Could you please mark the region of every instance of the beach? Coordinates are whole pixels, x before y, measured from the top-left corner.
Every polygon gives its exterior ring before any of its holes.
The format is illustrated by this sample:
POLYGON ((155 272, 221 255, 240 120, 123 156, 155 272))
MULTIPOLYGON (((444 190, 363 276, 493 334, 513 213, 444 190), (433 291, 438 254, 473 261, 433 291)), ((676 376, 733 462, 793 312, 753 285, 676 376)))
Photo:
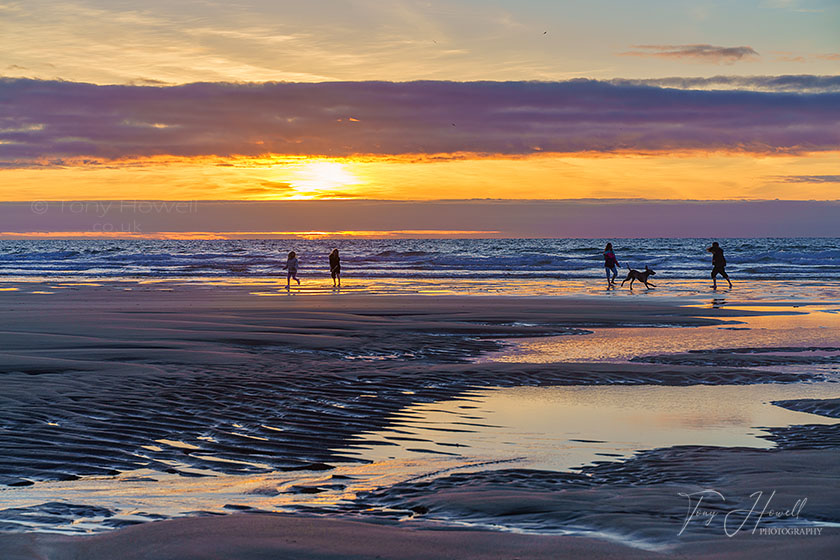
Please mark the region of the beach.
POLYGON ((287 292, 281 287, 144 282, 42 283, 7 284, 1 293, 3 405, 0 475, 0 546, 4 558, 161 558, 360 557, 411 558, 608 557, 780 557, 800 552, 826 558, 837 549, 840 393, 835 382, 840 352, 836 307, 825 301, 756 302, 698 304, 671 298, 536 297, 287 292), (596 413, 569 433, 517 423, 568 408, 570 416, 545 421, 569 425, 582 416, 571 402, 596 413), (664 425, 682 429, 654 439, 664 425), (753 399, 758 413, 734 404, 753 399), (684 399, 705 403, 689 412, 684 399), (629 432, 608 431, 626 423, 629 432))

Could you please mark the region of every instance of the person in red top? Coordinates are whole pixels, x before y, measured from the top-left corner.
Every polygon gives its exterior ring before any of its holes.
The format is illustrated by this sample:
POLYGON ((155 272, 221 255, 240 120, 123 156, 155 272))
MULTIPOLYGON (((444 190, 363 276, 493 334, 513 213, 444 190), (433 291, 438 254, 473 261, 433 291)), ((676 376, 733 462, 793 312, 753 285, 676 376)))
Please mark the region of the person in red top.
POLYGON ((607 243, 603 254, 605 261, 604 263, 606 276, 608 282, 608 286, 614 285, 617 274, 617 268, 619 264, 613 250, 611 243, 607 243), (610 277, 610 272, 612 273, 612 277, 610 277))

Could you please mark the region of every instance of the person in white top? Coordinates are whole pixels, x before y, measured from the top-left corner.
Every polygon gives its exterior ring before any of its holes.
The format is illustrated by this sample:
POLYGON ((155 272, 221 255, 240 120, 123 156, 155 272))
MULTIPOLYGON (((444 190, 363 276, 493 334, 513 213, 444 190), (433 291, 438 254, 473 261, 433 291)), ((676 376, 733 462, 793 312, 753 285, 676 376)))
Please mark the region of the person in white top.
POLYGON ((283 267, 283 269, 288 271, 287 274, 287 288, 291 287, 290 286, 290 281, 293 277, 296 281, 299 286, 301 281, 297 278, 298 260, 294 251, 293 251, 288 254, 288 258, 286 263, 283 267))

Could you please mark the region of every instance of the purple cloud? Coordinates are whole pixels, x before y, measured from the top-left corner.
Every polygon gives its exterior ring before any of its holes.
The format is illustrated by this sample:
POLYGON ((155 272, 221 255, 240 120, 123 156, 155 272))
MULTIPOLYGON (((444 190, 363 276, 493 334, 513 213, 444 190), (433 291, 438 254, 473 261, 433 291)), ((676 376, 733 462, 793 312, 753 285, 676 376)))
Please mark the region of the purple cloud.
POLYGON ((96 161, 161 155, 184 156, 253 156, 264 154, 343 156, 355 155, 454 154, 459 152, 508 155, 544 153, 699 150, 733 150, 768 153, 840 149, 840 93, 809 93, 678 90, 634 84, 578 80, 563 82, 433 82, 261 83, 257 84, 203 83, 167 87, 105 86, 68 82, 4 79, 0 80, 0 166, 77 165, 84 158, 96 161))
POLYGON ((819 184, 828 183, 840 183, 840 175, 794 175, 790 176, 777 176, 773 178, 775 181, 787 183, 815 183, 819 184))
POLYGON ((622 53, 626 56, 656 57, 665 58, 687 58, 718 63, 733 63, 741 59, 758 57, 758 53, 752 48, 748 46, 724 47, 705 44, 693 44, 689 45, 635 45, 631 47, 638 50, 622 53))

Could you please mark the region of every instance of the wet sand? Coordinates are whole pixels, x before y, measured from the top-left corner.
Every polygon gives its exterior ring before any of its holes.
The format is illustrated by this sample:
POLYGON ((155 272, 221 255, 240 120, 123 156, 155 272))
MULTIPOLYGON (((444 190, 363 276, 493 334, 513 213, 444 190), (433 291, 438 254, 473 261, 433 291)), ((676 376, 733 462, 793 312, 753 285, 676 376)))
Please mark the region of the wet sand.
MULTIPOLYGON (((768 311, 677 307, 673 302, 546 298, 331 295, 256 297, 243 288, 137 286, 129 292, 114 286, 88 286, 0 292, 0 371, 4 390, 0 398, 0 482, 11 492, 33 486, 144 470, 187 478, 272 472, 323 471, 361 459, 347 450, 358 434, 384 427, 409 404, 455 398, 476 387, 525 385, 791 383, 816 377, 807 373, 762 368, 777 361, 734 361, 727 352, 625 363, 474 363, 482 353, 501 349, 504 340, 544 336, 584 337, 595 328, 727 326, 744 317, 766 315, 768 311)), ((773 432, 779 448, 764 452, 742 449, 671 448, 571 475, 512 469, 464 479, 443 476, 430 485, 393 487, 356 497, 356 511, 372 504, 400 511, 401 515, 367 518, 375 521, 253 514, 160 521, 85 537, 0 533, 0 549, 10 558, 171 558, 348 557, 435 558, 457 548, 457 557, 651 557, 656 547, 698 558, 726 552, 734 557, 777 556, 794 551, 820 556, 838 545, 836 529, 825 528, 818 537, 742 536, 735 539, 693 527, 684 540, 672 538, 686 506, 676 492, 711 485, 740 504, 758 489, 781 488, 778 498, 808 497, 809 521, 839 522, 837 426, 773 432), (538 527, 567 526, 570 510, 589 531, 602 530, 602 539, 476 531, 433 531, 443 520, 472 519, 489 526, 505 516, 535 516, 538 527), (632 542, 637 549, 603 539, 632 542)), ((89 505, 60 503, 40 510, 0 512, 1 529, 15 532, 30 515, 66 517, 100 514, 108 528, 156 519, 137 512, 131 520, 113 513, 83 511, 89 505)), ((832 406, 784 404, 820 413, 832 406)))
POLYGON ((570 558, 604 559, 681 558, 711 559, 788 558, 801 555, 818 560, 835 558, 840 536, 824 534, 807 542, 788 537, 745 535, 741 538, 691 543, 676 551, 660 552, 635 549, 602 540, 566 536, 526 535, 486 531, 439 530, 287 515, 239 515, 220 518, 181 519, 147 524, 111 533, 87 537, 67 537, 51 535, 13 535, 4 537, 5 559, 10 560, 27 560, 33 558, 103 560, 118 558, 125 560, 184 560, 293 558, 298 559, 352 559, 375 558, 401 560, 430 560, 443 558, 484 559, 547 559, 570 558))

